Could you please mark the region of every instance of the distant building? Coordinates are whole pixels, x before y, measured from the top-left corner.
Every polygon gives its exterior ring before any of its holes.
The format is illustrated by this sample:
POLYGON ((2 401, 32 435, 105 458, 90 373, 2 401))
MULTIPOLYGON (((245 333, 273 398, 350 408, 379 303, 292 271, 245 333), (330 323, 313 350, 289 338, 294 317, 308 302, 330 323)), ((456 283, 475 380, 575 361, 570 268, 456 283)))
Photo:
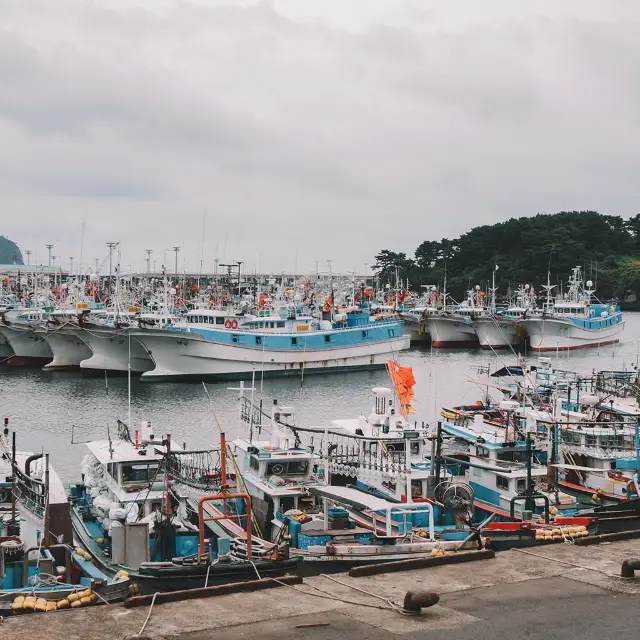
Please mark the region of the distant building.
POLYGON ((21 252, 17 245, 12 241, 5 237, 0 235, 0 265, 22 265, 24 264, 21 252))

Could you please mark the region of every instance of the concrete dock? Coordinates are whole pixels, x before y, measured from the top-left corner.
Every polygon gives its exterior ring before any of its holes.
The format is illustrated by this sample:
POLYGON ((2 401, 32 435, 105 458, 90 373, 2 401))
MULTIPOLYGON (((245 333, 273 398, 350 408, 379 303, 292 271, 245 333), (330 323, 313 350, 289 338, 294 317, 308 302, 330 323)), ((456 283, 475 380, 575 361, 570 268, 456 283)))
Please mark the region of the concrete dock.
MULTIPOLYGON (((482 640, 501 636, 523 638, 530 635, 547 638, 591 640, 614 637, 618 640, 636 639, 640 588, 640 578, 619 578, 622 561, 640 554, 640 541, 633 540, 580 548, 566 542, 523 551, 513 550, 500 553, 493 559, 362 578, 350 578, 346 573, 330 576, 345 584, 320 576, 306 579, 303 585, 250 593, 154 605, 144 632, 144 637, 189 640, 280 639, 293 636, 313 640, 373 640, 396 637, 456 640, 482 640), (401 615, 385 601, 401 603, 408 589, 435 590, 441 594, 440 603, 416 616, 401 615), (351 586, 385 598, 380 599, 356 590, 351 586)), ((0 637, 10 640, 118 640, 141 631, 150 607, 127 609, 120 604, 60 612, 7 617, 0 627, 0 637)))

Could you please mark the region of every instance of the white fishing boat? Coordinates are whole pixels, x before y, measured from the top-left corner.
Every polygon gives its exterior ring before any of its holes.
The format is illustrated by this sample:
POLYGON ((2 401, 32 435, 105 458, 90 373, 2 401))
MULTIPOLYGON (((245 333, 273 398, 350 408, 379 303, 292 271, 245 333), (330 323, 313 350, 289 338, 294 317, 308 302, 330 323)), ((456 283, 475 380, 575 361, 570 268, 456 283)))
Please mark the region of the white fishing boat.
POLYGON ((131 327, 138 312, 134 311, 118 312, 114 311, 100 311, 91 314, 90 318, 81 322, 78 330, 80 338, 91 348, 91 357, 80 362, 80 369, 84 375, 104 375, 105 370, 117 375, 125 375, 131 366, 131 372, 137 374, 153 369, 153 363, 147 351, 132 333, 131 327))
POLYGON ((542 314, 524 318, 518 322, 526 333, 531 351, 562 351, 601 346, 619 342, 625 324, 622 313, 617 305, 607 305, 591 301, 594 291, 592 282, 588 280, 584 289, 580 267, 575 267, 570 278, 568 294, 557 297, 553 306, 550 301, 550 292, 553 287, 547 284, 547 306, 542 314))
POLYGON ((44 337, 53 354, 53 360, 44 366, 44 370, 69 370, 78 369, 82 361, 91 358, 92 352, 88 345, 81 337, 78 322, 78 314, 83 312, 82 308, 52 310, 46 314, 40 327, 36 329, 36 334, 44 337))
POLYGON ((228 317, 221 316, 214 311, 196 310, 187 314, 186 321, 157 331, 133 331, 134 335, 146 348, 155 366, 143 374, 142 381, 193 379, 249 379, 254 375, 303 377, 311 373, 327 373, 345 370, 383 368, 387 360, 409 345, 409 339, 403 335, 401 320, 371 320, 368 311, 357 309, 334 316, 334 322, 319 320, 304 314, 294 305, 287 305, 281 308, 278 315, 266 315, 258 318, 228 317))
POLYGON ((502 310, 497 309, 495 301, 495 285, 492 294, 492 304, 488 314, 473 319, 473 326, 476 332, 480 346, 486 349, 502 349, 514 346, 520 346, 524 343, 525 331, 519 322, 528 316, 534 314, 535 302, 535 291, 527 285, 517 291, 516 303, 502 310))
POLYGON ((53 359, 53 353, 45 338, 37 333, 45 314, 42 309, 23 309, 3 313, 0 320, 0 333, 5 337, 14 354, 7 360, 7 364, 17 366, 44 366, 53 359))

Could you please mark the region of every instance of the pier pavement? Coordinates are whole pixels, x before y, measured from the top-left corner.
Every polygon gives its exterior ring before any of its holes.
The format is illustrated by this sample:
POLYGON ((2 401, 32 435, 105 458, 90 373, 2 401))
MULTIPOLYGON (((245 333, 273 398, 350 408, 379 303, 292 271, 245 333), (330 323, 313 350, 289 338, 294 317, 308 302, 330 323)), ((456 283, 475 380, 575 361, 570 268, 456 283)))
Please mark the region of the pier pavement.
MULTIPOLYGON (((622 560, 640 555, 640 541, 632 540, 584 547, 563 543, 522 551, 505 551, 488 560, 359 578, 342 574, 332 575, 344 585, 322 576, 307 578, 302 586, 154 605, 143 634, 144 638, 186 640, 281 640, 284 636, 308 640, 376 640, 384 638, 425 638, 429 640, 487 640, 499 637, 599 640, 609 637, 625 640, 637 637, 640 578, 619 578, 622 560), (352 589, 351 585, 400 604, 410 588, 440 592, 440 603, 415 616, 400 615, 382 600, 352 589)), ((0 625, 0 637, 9 640, 119 640, 139 633, 149 613, 149 607, 127 609, 120 605, 112 605, 48 614, 33 614, 7 618, 0 625)))

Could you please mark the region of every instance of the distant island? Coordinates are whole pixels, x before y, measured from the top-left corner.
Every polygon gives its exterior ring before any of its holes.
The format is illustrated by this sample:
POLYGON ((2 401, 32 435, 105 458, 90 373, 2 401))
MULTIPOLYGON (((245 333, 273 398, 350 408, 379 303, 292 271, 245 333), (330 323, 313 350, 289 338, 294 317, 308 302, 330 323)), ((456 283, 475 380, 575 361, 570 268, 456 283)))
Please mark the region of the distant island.
POLYGON ((628 220, 618 216, 604 215, 594 211, 572 211, 548 215, 514 218, 502 223, 476 227, 456 239, 426 240, 417 247, 413 256, 384 249, 376 255, 374 269, 382 283, 396 284, 396 273, 416 291, 423 285, 435 285, 442 290, 446 267, 447 291, 458 301, 463 300, 468 289, 479 285, 486 289, 496 264, 500 267, 495 276, 500 300, 521 285, 530 284, 539 293, 550 271, 552 284, 567 283, 572 267, 581 266, 586 280, 591 279, 596 287, 596 296, 604 301, 619 300, 626 309, 640 309, 640 213, 628 220))
POLYGON ((23 265, 24 263, 21 251, 15 243, 4 236, 0 236, 0 265, 23 265))

